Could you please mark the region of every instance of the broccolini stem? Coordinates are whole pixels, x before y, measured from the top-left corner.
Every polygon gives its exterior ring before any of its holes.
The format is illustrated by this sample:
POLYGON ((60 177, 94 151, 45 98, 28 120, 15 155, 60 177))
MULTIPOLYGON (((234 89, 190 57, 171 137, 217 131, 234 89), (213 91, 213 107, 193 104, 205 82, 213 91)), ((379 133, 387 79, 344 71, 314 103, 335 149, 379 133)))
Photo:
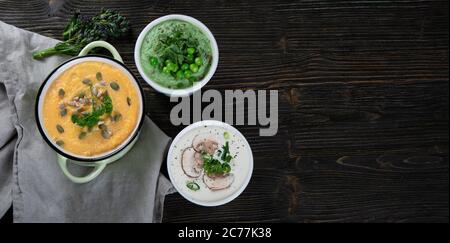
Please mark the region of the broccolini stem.
POLYGON ((54 48, 56 47, 52 47, 50 48, 38 51, 33 53, 33 58, 36 59, 41 59, 46 57, 49 56, 59 53, 59 51, 54 48))

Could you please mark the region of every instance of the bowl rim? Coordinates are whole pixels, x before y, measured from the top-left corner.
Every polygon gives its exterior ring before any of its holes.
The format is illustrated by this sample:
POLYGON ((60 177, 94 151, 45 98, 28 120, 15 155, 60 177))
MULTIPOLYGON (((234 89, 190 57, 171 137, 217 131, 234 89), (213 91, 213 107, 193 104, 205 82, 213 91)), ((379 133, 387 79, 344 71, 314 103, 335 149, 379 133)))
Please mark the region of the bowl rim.
POLYGON ((219 58, 219 51, 217 43, 215 38, 212 33, 205 24, 198 20, 190 16, 178 14, 169 14, 155 19, 148 24, 140 33, 136 41, 135 45, 134 54, 134 58, 135 64, 139 73, 144 80, 155 90, 168 96, 183 97, 188 96, 204 87, 210 80, 214 74, 217 69, 219 58), (144 39, 149 31, 154 27, 159 24, 163 22, 170 20, 178 20, 185 21, 199 28, 203 33, 209 39, 212 51, 212 60, 211 65, 205 77, 194 85, 190 87, 183 89, 171 89, 163 86, 152 80, 144 71, 141 64, 140 57, 140 52, 144 39))
POLYGON ((54 150, 59 154, 69 159, 81 162, 100 162, 106 159, 118 154, 126 148, 137 138, 142 128, 145 116, 145 98, 143 90, 141 86, 136 77, 125 64, 119 61, 104 55, 100 55, 88 54, 90 55, 78 56, 74 57, 67 60, 62 63, 52 70, 41 84, 36 96, 35 107, 35 118, 36 124, 41 135, 47 144, 54 150), (141 116, 137 125, 132 135, 127 138, 126 143, 120 144, 121 147, 117 149, 114 149, 101 155, 102 156, 87 157, 72 155, 64 151, 57 146, 53 144, 47 136, 40 119, 39 110, 39 106, 41 99, 46 96, 43 93, 45 87, 48 82, 55 72, 67 64, 78 59, 94 58, 106 59, 115 63, 121 66, 130 74, 137 86, 142 100, 141 109, 141 116))
POLYGON ((194 123, 186 127, 178 133, 174 139, 173 139, 168 151, 166 160, 169 177, 174 187, 177 191, 181 195, 186 199, 191 202, 198 205, 210 207, 223 205, 230 202, 238 197, 247 187, 249 183, 253 173, 254 163, 253 153, 249 143, 243 134, 239 130, 232 126, 224 122, 215 120, 202 120, 194 123), (244 181, 236 191, 224 198, 216 201, 207 202, 196 199, 188 195, 181 189, 177 183, 174 183, 174 176, 170 168, 170 155, 174 152, 174 147, 179 140, 188 132, 192 130, 204 126, 216 126, 221 127, 236 134, 241 137, 247 148, 250 157, 249 162, 249 169, 247 173, 246 177, 244 181))

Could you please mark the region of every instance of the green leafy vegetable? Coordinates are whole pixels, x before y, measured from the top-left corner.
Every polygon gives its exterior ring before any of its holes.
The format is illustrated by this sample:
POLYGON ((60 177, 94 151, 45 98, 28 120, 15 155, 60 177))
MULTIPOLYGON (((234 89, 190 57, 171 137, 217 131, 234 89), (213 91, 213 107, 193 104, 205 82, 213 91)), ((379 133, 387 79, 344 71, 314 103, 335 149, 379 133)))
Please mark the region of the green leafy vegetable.
POLYGON ((201 188, 200 187, 197 183, 193 182, 188 182, 186 185, 190 190, 197 191, 201 188))
POLYGON ((129 31, 129 24, 128 20, 117 12, 107 9, 102 9, 100 13, 90 18, 80 15, 79 11, 75 12, 73 17, 68 22, 63 32, 63 41, 50 48, 38 51, 32 54, 34 59, 41 59, 45 57, 57 54, 76 55, 90 42, 100 40, 113 40, 123 36, 129 31))
POLYGON ((206 153, 202 153, 203 164, 203 168, 206 173, 209 174, 222 174, 229 173, 231 170, 230 162, 233 157, 230 152, 229 147, 229 143, 228 141, 222 146, 222 150, 219 150, 218 153, 220 159, 214 158, 214 156, 206 153))
POLYGON ((221 158, 224 162, 229 163, 233 157, 231 155, 229 149, 229 142, 227 141, 223 147, 222 145, 222 149, 221 158))
POLYGON ((202 157, 204 163, 203 164, 204 171, 208 174, 223 174, 224 172, 222 167, 222 163, 217 159, 213 157, 213 156, 203 152, 202 157))
POLYGON ((71 118, 72 122, 76 124, 81 127, 86 127, 84 126, 91 127, 96 126, 98 122, 100 117, 105 114, 109 114, 113 111, 112 101, 111 99, 107 94, 103 96, 102 103, 100 106, 93 106, 93 110, 91 113, 83 115, 76 114, 72 114, 71 118))

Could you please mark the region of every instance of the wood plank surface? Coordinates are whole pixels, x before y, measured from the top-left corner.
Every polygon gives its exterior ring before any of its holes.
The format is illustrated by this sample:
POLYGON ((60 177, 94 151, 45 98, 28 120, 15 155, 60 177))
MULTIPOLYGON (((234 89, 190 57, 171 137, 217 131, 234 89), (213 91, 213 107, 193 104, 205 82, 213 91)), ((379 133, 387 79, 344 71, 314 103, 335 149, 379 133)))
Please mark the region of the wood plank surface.
MULTIPOLYGON (((27 1, 0 0, 0 20, 10 24, 54 38, 59 38, 72 9, 80 9, 83 14, 93 14, 103 7, 117 9, 129 19, 132 25, 132 34, 115 45, 132 71, 138 75, 133 58, 135 40, 144 26, 157 17, 174 13, 190 15, 205 23, 215 35, 220 51, 219 68, 205 89, 277 89, 279 93, 279 131, 275 137, 259 137, 257 126, 236 126, 248 139, 254 153, 255 165, 253 177, 248 187, 239 198, 222 207, 208 208, 193 205, 177 194, 167 196, 163 222, 449 222, 449 159, 448 155, 449 135, 449 37, 449 1, 419 0, 393 1, 325 1, 321 0, 281 1, 132 1, 31 0, 27 1)), ((146 95, 147 113, 169 136, 174 136, 183 128, 170 125, 169 114, 172 105, 167 97, 157 93, 141 79, 146 95)))

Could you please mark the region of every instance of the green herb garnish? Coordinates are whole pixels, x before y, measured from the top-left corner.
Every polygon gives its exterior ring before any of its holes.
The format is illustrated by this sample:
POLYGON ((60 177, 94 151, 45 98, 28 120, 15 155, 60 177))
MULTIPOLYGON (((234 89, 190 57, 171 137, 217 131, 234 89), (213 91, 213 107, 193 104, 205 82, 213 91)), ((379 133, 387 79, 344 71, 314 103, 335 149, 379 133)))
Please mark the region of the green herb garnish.
POLYGON ((218 150, 218 155, 220 159, 214 158, 214 156, 206 153, 202 153, 203 164, 203 168, 206 173, 209 174, 225 174, 230 172, 231 170, 230 162, 233 157, 230 152, 229 147, 229 142, 227 142, 222 146, 222 150, 218 150))
POLYGON ((190 190, 197 191, 201 188, 200 187, 197 183, 193 182, 188 182, 186 185, 190 190))
POLYGON ((102 100, 102 104, 99 106, 93 106, 93 111, 90 113, 84 115, 76 114, 72 114, 71 118, 72 122, 76 124, 81 127, 92 127, 96 125, 99 121, 99 119, 102 115, 111 113, 113 109, 112 102, 111 98, 106 94, 105 93, 102 100))
POLYGON ((222 145, 222 149, 221 158, 224 162, 229 163, 233 157, 234 156, 231 156, 229 149, 229 142, 227 141, 223 147, 222 145))
POLYGON ((223 174, 224 172, 223 168, 222 167, 222 163, 217 159, 213 157, 213 156, 206 153, 203 153, 202 156, 203 162, 203 167, 204 171, 208 174, 223 174))
POLYGON ((151 53, 151 57, 149 59, 150 65, 159 68, 164 73, 171 76, 177 80, 181 80, 176 84, 178 88, 182 88, 194 82, 198 81, 201 77, 197 74, 204 62, 202 58, 203 54, 201 50, 195 48, 199 46, 198 40, 193 37, 191 33, 185 31, 182 26, 177 26, 172 32, 161 34, 156 45, 157 53, 151 53))

